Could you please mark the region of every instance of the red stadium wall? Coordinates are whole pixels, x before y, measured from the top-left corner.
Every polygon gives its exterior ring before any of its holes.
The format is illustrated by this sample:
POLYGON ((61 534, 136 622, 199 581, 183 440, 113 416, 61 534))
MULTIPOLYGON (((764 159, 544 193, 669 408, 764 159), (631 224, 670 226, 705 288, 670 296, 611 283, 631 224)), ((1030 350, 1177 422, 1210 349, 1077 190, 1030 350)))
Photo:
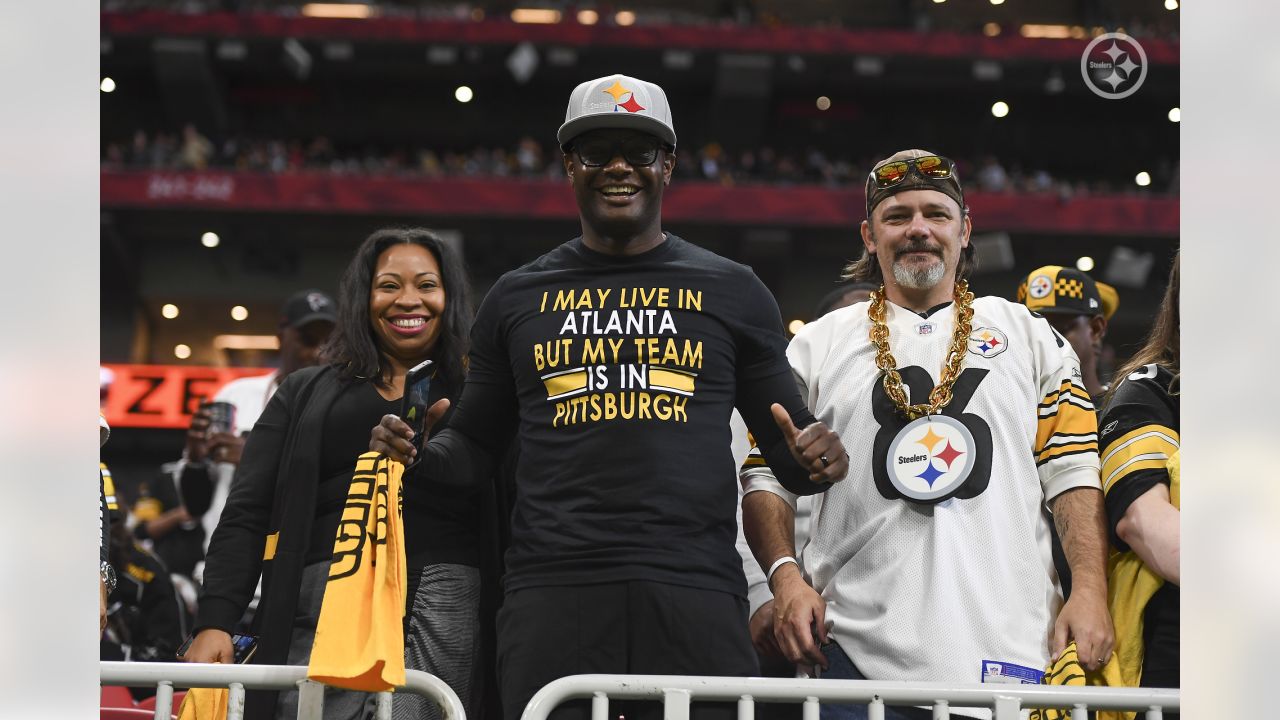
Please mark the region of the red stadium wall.
MULTIPOLYGON (((426 216, 577 220, 576 206, 567 184, 540 180, 506 179, 434 179, 354 176, 336 177, 327 173, 287 173, 283 174, 104 171, 101 175, 102 207, 163 208, 192 208, 240 211, 418 214, 426 216)), ((965 196, 983 231, 997 231, 1177 237, 1179 230, 1179 199, 1138 195, 1082 196, 1064 199, 1055 194, 998 194, 971 192, 965 196)), ((664 201, 664 220, 671 222, 852 228, 865 217, 863 190, 846 188, 749 186, 727 187, 712 183, 683 181, 673 184, 664 201)))

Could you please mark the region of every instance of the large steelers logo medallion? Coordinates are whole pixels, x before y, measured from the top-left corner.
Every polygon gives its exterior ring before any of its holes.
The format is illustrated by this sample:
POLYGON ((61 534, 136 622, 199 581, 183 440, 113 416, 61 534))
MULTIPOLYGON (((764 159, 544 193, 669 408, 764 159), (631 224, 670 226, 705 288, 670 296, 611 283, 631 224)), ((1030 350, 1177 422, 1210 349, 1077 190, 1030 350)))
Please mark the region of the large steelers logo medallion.
POLYGON ((976 444, 971 433, 960 421, 947 416, 933 415, 920 418, 910 423, 897 433, 890 445, 886 461, 887 474, 894 487, 909 499, 920 501, 936 501, 950 496, 967 480, 974 466, 976 444))
POLYGON ((1035 299, 1041 299, 1047 297, 1053 289, 1053 283, 1050 277, 1042 274, 1036 276, 1029 281, 1028 286, 1028 294, 1035 299))

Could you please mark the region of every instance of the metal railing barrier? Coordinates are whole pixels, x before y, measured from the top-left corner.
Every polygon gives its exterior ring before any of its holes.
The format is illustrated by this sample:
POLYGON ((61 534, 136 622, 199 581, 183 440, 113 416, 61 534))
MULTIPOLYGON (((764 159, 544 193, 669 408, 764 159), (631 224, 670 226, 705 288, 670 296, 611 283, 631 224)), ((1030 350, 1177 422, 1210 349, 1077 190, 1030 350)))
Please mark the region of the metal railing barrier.
MULTIPOLYGON (((227 720, 243 720, 245 689, 289 690, 296 686, 299 690, 298 720, 321 720, 324 700, 324 685, 307 679, 307 667, 276 665, 237 665, 182 663, 104 662, 100 663, 101 684, 125 686, 157 686, 154 720, 169 720, 175 712, 172 703, 174 687, 229 687, 227 720)), ((440 707, 444 720, 465 720, 465 712, 461 701, 453 690, 438 677, 421 671, 406 670, 406 683, 396 691, 426 696, 440 707)), ((378 693, 376 720, 391 720, 391 692, 378 693)))
POLYGON ((1117 710, 1145 712, 1145 720, 1161 720, 1164 711, 1178 711, 1181 693, 1175 689, 1078 687, 1036 685, 935 683, 889 681, 597 674, 563 677, 546 685, 527 703, 521 720, 546 720, 553 709, 567 700, 591 699, 591 720, 607 720, 610 699, 644 699, 664 702, 664 720, 689 720, 691 701, 737 701, 737 720, 754 720, 756 702, 803 703, 802 720, 819 720, 819 703, 867 704, 869 720, 884 720, 885 705, 931 706, 933 720, 948 720, 951 707, 981 707, 993 710, 993 720, 1018 720, 1022 708, 1070 708, 1072 720, 1087 720, 1089 710, 1117 710))

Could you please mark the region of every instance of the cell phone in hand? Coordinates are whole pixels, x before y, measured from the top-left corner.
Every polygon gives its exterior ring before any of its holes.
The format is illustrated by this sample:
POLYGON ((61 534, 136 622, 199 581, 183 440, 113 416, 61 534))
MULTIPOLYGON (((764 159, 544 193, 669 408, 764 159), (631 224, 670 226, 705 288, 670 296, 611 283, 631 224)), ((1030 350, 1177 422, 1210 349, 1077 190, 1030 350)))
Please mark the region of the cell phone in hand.
MULTIPOLYGON (((411 441, 418 454, 417 459, 421 457, 425 432, 425 418, 429 403, 430 382, 435 373, 434 361, 426 360, 410 370, 406 376, 400 416, 401 420, 408 424, 414 433, 411 441)), ((419 460, 415 459, 408 467, 415 465, 419 460)))
MULTIPOLYGON (((233 658, 234 664, 244 664, 252 657, 256 650, 258 641, 258 637, 250 635, 232 634, 233 658)), ((193 636, 189 636, 175 654, 180 658, 186 654, 193 640, 193 636)))

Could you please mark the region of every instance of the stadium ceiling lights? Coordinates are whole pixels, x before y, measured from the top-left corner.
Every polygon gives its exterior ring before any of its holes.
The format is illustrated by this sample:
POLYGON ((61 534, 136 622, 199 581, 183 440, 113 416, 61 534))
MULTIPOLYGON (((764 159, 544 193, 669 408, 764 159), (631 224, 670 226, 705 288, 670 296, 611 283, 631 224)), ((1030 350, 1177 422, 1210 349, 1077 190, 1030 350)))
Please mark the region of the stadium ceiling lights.
POLYGON ((513 22, 525 24, 552 24, 559 23, 561 19, 561 15, 560 10, 540 8, 516 8, 511 11, 510 17, 513 22))
POLYGON ((454 94, 456 100, 461 103, 468 103, 473 99, 474 94, 471 88, 465 85, 457 87, 454 94))
POLYGON ((991 107, 991 114, 997 118, 1004 118, 1009 114, 1010 108, 1006 102, 1002 101, 996 101, 991 107))
POLYGON ((246 307, 241 305, 236 305, 231 308, 230 313, 232 319, 238 322, 246 320, 249 315, 249 313, 246 307))
POLYGON ((1170 122, 1176 123, 1180 123, 1180 107, 1175 107, 1170 109, 1168 113, 1168 118, 1170 122))
POLYGON ((279 340, 276 335, 246 335, 224 334, 213 337, 213 347, 218 350, 279 350, 279 340))
POLYGON ((1135 183, 1141 187, 1148 187, 1151 183, 1151 177, 1149 173, 1145 171, 1142 171, 1137 174, 1135 178, 1135 183))
POLYGON ((162 316, 167 319, 173 319, 177 318, 180 312, 177 305, 169 303, 162 306, 161 311, 162 316))
POLYGON ((201 237, 201 243, 204 247, 212 249, 218 247, 220 243, 220 238, 217 233, 210 231, 204 233, 201 237))
POLYGON ((174 354, 176 358, 184 360, 189 358, 192 353, 190 346, 183 344, 177 344, 174 349, 174 354))
POLYGON ((375 9, 366 4, 360 3, 307 3, 302 6, 301 13, 305 17, 350 19, 366 19, 372 17, 375 13, 375 9))
POLYGON ((1076 264, 1076 268, 1084 272, 1089 272, 1093 270, 1095 266, 1095 262, 1093 258, 1089 256, 1083 256, 1077 259, 1076 264))
POLYGON ((599 14, 597 11, 589 9, 578 10, 577 16, 577 20, 580 24, 587 25, 595 25, 599 20, 599 14))
POLYGON ((100 87, 101 92, 106 93, 112 93, 116 88, 116 83, 111 77, 105 77, 101 80, 100 87))
MULTIPOLYGON (((1025 24, 1020 26, 1019 31, 1022 36, 1028 38, 1059 39, 1084 39, 1090 35, 1084 26, 1053 25, 1049 24, 1025 24)), ((1094 35, 1101 34, 1095 31, 1094 35)))

